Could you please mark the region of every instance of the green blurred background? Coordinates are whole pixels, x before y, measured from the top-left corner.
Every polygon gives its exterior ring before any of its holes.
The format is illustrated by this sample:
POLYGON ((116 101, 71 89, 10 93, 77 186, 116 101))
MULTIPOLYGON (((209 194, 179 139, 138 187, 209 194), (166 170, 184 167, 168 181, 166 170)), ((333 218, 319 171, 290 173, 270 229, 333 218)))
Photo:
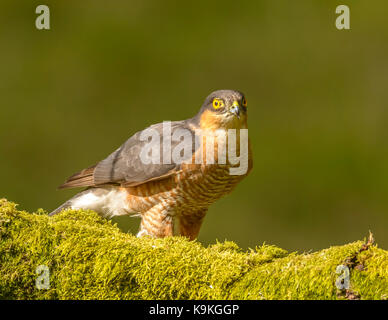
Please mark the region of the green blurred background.
MULTIPOLYGON (((72 196, 77 190, 56 191, 56 187, 70 175, 103 159, 135 132, 151 124, 165 120, 179 120, 193 116, 211 91, 222 88, 242 90, 247 96, 249 112, 249 131, 254 153, 254 170, 231 195, 211 206, 198 239, 205 244, 226 239, 235 241, 243 247, 253 247, 264 242, 292 250, 314 250, 363 238, 371 229, 381 247, 388 248, 388 6, 386 1, 255 1, 115 1, 1 1, 0 8, 0 120, 0 196, 19 203, 21 209, 34 210, 41 207, 50 211, 72 196), (335 7, 340 4, 349 4, 351 11, 351 30, 341 32, 335 28, 335 7), (51 8, 51 31, 40 31, 35 28, 35 7, 44 3, 51 8)), ((139 219, 126 217, 116 220, 125 231, 136 233, 139 219)))

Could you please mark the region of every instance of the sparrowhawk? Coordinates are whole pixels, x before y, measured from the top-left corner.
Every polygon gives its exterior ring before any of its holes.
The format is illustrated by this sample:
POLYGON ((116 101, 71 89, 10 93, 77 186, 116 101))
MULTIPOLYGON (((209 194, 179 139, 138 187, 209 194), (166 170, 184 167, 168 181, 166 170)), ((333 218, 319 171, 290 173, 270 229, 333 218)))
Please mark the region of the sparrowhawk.
POLYGON ((142 131, 136 133, 119 148, 106 158, 98 163, 71 176, 60 188, 87 187, 50 214, 54 215, 67 208, 78 209, 90 209, 107 218, 120 215, 136 215, 142 217, 138 236, 147 235, 155 237, 162 237, 178 234, 195 240, 209 206, 217 200, 231 191, 252 170, 252 155, 248 138, 245 152, 241 147, 242 141, 240 132, 247 131, 247 102, 242 92, 231 90, 218 90, 210 94, 205 100, 197 115, 187 120, 171 122, 169 128, 165 122, 153 125, 142 131), (248 167, 240 174, 231 174, 231 169, 238 165, 230 159, 231 133, 235 133, 236 140, 233 144, 240 161, 246 161, 248 167), (156 136, 157 145, 150 145, 150 138, 145 139, 147 131, 156 136), (159 163, 156 158, 144 157, 157 150, 161 156, 159 163), (213 148, 212 159, 208 158, 208 150, 213 148), (188 138, 182 147, 182 138, 185 134, 188 138), (174 155, 176 148, 179 152, 174 155))

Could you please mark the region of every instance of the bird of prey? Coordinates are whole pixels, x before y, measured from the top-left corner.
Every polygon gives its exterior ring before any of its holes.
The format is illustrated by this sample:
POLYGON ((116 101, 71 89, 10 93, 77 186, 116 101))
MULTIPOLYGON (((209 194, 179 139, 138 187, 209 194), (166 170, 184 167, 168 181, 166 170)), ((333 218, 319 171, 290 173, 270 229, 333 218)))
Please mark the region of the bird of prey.
POLYGON ((244 141, 242 131, 247 132, 247 101, 241 92, 233 90, 219 90, 211 93, 205 100, 197 115, 188 120, 158 123, 134 134, 124 144, 105 159, 96 164, 73 175, 59 188, 67 188, 82 187, 86 188, 54 211, 50 215, 56 214, 67 208, 76 209, 90 209, 107 218, 122 215, 133 215, 142 217, 138 236, 147 235, 158 238, 175 235, 185 236, 192 240, 197 237, 202 223, 209 206, 217 200, 231 191, 252 170, 252 153, 247 133, 244 141), (232 168, 236 169, 242 163, 236 163, 237 155, 240 161, 246 161, 246 169, 237 174, 232 174, 232 168), (235 149, 235 158, 230 156, 235 149), (209 150, 214 151, 208 158, 209 150), (152 145, 150 137, 155 139, 152 145), (247 148, 240 148, 245 143, 247 148))

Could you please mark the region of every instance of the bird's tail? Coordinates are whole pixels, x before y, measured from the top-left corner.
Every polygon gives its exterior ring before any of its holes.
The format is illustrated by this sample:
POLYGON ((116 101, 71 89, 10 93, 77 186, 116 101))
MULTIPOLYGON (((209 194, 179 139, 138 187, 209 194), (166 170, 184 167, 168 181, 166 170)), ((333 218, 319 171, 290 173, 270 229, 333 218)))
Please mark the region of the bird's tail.
POLYGON ((64 203, 59 207, 50 213, 49 212, 49 216, 52 216, 59 213, 64 210, 70 208, 72 208, 74 201, 75 200, 88 193, 89 193, 89 189, 87 189, 77 194, 73 197, 64 203))
POLYGON ((70 201, 66 201, 66 202, 56 209, 50 213, 49 212, 49 216, 52 216, 66 209, 71 207, 71 205, 70 201))

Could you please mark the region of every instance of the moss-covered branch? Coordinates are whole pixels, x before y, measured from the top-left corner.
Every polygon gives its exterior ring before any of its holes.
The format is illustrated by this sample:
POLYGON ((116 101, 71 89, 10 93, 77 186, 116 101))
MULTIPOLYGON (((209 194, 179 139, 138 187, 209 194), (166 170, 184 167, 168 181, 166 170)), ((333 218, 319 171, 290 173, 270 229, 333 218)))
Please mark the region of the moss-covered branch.
POLYGON ((30 213, 17 210, 14 203, 0 200, 0 299, 336 299, 341 298, 388 299, 388 252, 373 245, 361 250, 363 242, 359 241, 341 246, 333 247, 318 252, 305 254, 289 253, 275 246, 263 245, 247 252, 242 251, 234 242, 225 242, 206 247, 197 242, 191 242, 179 237, 161 239, 139 238, 122 232, 110 222, 99 217, 96 213, 70 210, 49 218, 44 212, 30 213), (350 268, 350 291, 340 293, 335 285, 337 266, 346 263, 350 268), (40 265, 48 266, 50 273, 50 289, 36 289, 36 268, 40 265))

